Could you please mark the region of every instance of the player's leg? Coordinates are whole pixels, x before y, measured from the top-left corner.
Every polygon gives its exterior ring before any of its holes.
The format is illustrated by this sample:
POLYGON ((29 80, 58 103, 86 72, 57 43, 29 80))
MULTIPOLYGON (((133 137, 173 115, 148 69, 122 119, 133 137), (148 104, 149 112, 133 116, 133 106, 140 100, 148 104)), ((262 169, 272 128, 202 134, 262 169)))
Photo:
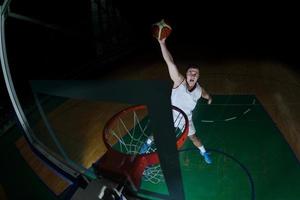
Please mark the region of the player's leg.
POLYGON ((204 147, 202 144, 200 139, 195 135, 197 134, 192 134, 194 135, 189 135, 189 138, 198 149, 203 153, 206 151, 204 147), (203 148, 200 149, 200 147, 203 147, 203 148))
POLYGON ((212 162, 210 157, 204 146, 199 138, 197 137, 196 132, 194 125, 192 121, 190 121, 189 124, 189 132, 188 134, 189 138, 193 143, 200 151, 201 155, 203 156, 206 163, 211 164, 212 162))
POLYGON ((140 149, 139 153, 141 154, 146 153, 148 152, 154 140, 153 135, 150 135, 147 139, 143 144, 140 149))

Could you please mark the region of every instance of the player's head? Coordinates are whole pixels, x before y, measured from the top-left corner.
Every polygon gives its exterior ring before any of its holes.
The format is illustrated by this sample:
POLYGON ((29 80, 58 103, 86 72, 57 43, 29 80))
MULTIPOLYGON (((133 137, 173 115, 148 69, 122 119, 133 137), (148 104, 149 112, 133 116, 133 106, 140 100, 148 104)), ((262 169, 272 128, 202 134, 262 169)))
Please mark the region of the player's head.
POLYGON ((193 65, 189 67, 188 67, 186 71, 186 81, 189 87, 192 88, 194 87, 197 82, 199 78, 199 67, 198 67, 194 65, 193 65))

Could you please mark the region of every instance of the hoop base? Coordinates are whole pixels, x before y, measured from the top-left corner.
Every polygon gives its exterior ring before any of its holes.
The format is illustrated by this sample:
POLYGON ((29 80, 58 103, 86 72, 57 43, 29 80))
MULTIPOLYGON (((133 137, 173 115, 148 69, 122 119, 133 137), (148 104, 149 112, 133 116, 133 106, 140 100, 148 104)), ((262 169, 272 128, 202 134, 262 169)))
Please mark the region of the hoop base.
POLYGON ((130 184, 133 190, 137 191, 139 189, 141 182, 141 178, 145 169, 148 164, 146 158, 141 156, 135 156, 137 157, 121 154, 120 153, 113 151, 107 151, 93 166, 97 174, 104 177, 111 179, 118 182, 123 182, 128 181, 130 184))

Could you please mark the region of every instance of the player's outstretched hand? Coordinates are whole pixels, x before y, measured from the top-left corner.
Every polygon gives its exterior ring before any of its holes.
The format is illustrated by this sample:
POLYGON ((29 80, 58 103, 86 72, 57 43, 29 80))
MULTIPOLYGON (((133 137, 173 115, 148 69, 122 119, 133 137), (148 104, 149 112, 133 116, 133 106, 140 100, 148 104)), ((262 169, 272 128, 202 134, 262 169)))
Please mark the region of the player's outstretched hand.
POLYGON ((161 43, 165 43, 166 38, 160 39, 157 38, 158 42, 161 43))

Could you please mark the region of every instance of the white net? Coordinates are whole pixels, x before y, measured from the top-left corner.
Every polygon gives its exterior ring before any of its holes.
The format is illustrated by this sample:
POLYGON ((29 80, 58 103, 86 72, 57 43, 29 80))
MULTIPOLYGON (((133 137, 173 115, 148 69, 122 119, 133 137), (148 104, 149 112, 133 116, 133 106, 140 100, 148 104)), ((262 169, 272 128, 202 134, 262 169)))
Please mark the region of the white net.
MULTIPOLYGON (((131 112, 124 112, 116 117, 115 120, 106 133, 106 138, 108 142, 113 149, 126 154, 131 155, 148 154, 156 151, 155 142, 153 136, 153 132, 150 127, 150 120, 146 107, 143 108, 130 111, 131 112)), ((147 166, 143 173, 143 180, 155 184, 157 184, 165 180, 161 169, 160 164, 154 164, 156 165, 147 166)), ((185 119, 182 113, 176 110, 173 110, 173 116, 175 132, 177 139, 183 132, 186 124, 185 119)))

